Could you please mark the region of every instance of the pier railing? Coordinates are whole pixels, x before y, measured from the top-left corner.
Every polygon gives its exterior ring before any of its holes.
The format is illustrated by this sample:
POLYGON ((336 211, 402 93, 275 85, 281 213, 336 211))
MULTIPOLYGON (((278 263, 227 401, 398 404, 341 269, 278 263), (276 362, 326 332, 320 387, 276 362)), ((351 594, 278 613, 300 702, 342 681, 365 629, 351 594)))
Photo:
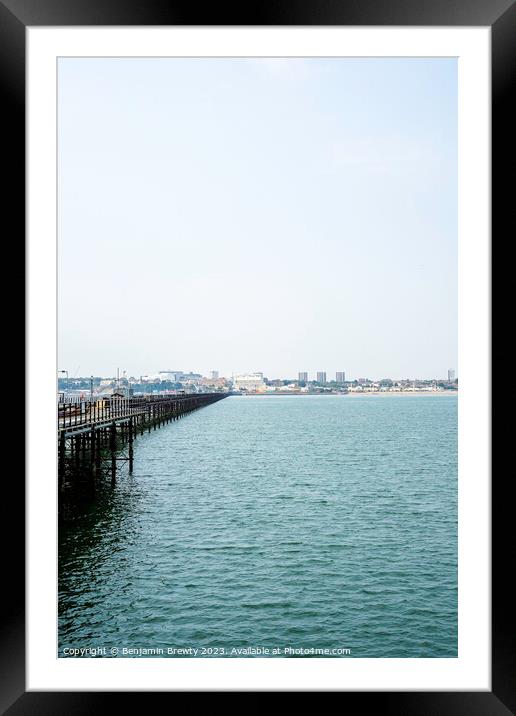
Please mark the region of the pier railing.
POLYGON ((181 409, 191 404, 193 405, 206 401, 209 395, 214 398, 217 394, 209 393, 203 394, 198 393, 189 395, 153 396, 126 398, 103 398, 83 399, 79 401, 63 402, 58 402, 58 429, 65 429, 97 424, 127 418, 137 415, 152 414, 176 406, 181 409))

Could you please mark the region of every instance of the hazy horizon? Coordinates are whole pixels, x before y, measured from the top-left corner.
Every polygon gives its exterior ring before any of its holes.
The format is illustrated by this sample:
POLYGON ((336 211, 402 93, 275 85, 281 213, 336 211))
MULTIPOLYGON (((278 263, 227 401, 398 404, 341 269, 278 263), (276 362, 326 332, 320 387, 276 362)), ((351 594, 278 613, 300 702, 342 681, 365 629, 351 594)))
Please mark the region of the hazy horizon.
MULTIPOLYGON (((393 381, 412 380, 447 380, 447 375, 438 375, 430 377, 425 376, 409 375, 400 376, 388 375, 375 376, 367 375, 348 376, 346 372, 345 378, 345 382, 353 382, 359 379, 367 379, 375 382, 384 379, 392 379, 393 381)), ((117 372, 98 374, 88 374, 75 371, 73 374, 70 370, 68 378, 61 374, 66 371, 59 371, 58 378, 65 381, 69 381, 94 378, 111 379, 115 380, 124 378, 124 372, 121 370, 117 377, 117 372)), ((298 381, 298 373, 284 375, 276 373, 268 374, 263 373, 263 377, 269 380, 289 380, 298 381)), ((155 376, 160 372, 136 374, 129 371, 125 371, 125 378, 133 378, 139 381, 142 377, 145 382, 153 382, 148 378, 155 376)), ((198 374, 210 379, 212 371, 185 370, 181 371, 164 369, 163 372, 179 372, 198 374)), ((240 371, 233 374, 219 373, 218 378, 230 379, 234 376, 258 372, 262 373, 262 371, 240 371)), ((336 374, 323 370, 320 372, 326 372, 326 383, 336 382, 336 374)), ((316 372, 308 374, 308 382, 317 382, 316 376, 316 372)), ((457 372, 452 368, 455 372, 455 378, 458 378, 457 372)))
POLYGON ((58 369, 77 375, 113 376, 118 367, 137 377, 167 369, 226 375, 258 370, 271 378, 326 371, 329 381, 341 370, 350 378, 444 378, 450 367, 457 372, 457 62, 455 58, 189 59, 163 58, 59 58, 58 63, 58 369))

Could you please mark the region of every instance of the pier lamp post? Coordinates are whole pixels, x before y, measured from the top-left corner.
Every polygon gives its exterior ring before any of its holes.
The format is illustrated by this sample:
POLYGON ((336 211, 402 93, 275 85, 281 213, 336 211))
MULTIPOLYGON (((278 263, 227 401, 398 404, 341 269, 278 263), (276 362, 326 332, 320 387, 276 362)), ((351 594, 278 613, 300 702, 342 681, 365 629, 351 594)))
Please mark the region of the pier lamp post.
POLYGON ((62 370, 58 372, 66 374, 66 388, 70 387, 69 386, 69 375, 67 370, 62 370))
POLYGON ((94 375, 90 376, 90 397, 92 400, 93 396, 93 376, 94 375))

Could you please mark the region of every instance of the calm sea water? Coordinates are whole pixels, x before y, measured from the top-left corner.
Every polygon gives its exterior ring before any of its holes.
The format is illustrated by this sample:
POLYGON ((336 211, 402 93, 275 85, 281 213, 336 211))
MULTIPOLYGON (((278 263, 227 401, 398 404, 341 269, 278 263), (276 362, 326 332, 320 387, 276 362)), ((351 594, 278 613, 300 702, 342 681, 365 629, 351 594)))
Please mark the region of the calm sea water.
POLYGON ((453 657, 457 655, 457 396, 393 396, 230 397, 137 439, 133 476, 121 473, 114 489, 101 490, 95 503, 84 505, 73 524, 60 528, 59 563, 59 649, 96 647, 119 648, 176 648, 221 649, 230 657, 232 648, 349 648, 351 657, 453 657))

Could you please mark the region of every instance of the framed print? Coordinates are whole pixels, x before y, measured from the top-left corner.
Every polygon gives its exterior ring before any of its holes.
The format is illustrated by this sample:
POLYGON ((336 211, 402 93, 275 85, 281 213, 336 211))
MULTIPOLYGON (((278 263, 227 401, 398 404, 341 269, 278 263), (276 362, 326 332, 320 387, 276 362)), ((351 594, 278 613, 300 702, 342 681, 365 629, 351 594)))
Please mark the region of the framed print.
POLYGON ((514 6, 507 2, 429 6, 379 3, 373 8, 251 8, 237 15, 148 3, 59 4, 4 0, 0 3, 2 83, 12 156, 7 158, 6 210, 18 235, 26 232, 27 319, 26 482, 6 480, 9 504, 18 518, 8 532, 8 607, 4 615, 2 699, 5 713, 85 713, 129 692, 228 691, 336 691, 392 713, 509 714, 516 709, 505 576, 510 522, 506 485, 491 474, 491 225, 498 234, 508 225, 508 185, 501 178, 508 156, 510 78, 514 75, 514 6))

